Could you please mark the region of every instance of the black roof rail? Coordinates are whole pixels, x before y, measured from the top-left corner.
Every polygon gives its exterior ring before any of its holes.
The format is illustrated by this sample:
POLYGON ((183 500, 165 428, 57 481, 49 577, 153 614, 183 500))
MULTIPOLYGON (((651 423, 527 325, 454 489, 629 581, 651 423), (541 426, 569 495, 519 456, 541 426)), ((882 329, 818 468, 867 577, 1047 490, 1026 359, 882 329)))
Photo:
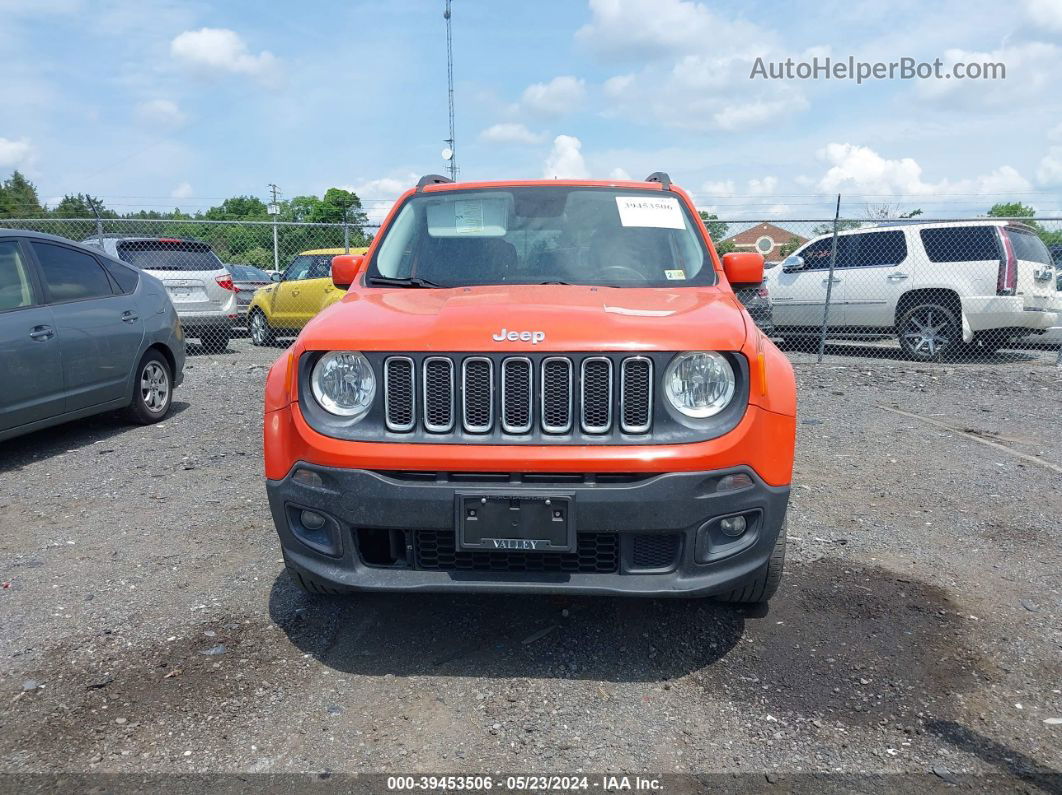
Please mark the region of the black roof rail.
POLYGON ((418 182, 416 188, 416 192, 421 192, 423 188, 429 185, 438 184, 452 183, 455 181, 445 176, 434 174, 430 174, 422 177, 418 182))
POLYGON ((658 171, 651 174, 643 181, 648 182, 657 182, 661 184, 663 190, 670 190, 672 184, 669 175, 665 172, 658 171))

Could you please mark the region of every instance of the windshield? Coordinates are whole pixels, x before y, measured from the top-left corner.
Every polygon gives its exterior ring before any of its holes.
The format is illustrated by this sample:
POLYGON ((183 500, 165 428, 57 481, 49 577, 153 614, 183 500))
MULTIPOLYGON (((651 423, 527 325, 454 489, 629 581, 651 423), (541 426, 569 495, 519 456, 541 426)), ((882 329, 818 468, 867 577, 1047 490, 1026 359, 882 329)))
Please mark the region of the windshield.
POLYGON ((220 271, 224 267, 207 243, 161 239, 121 242, 117 244, 118 256, 123 260, 143 270, 166 271, 220 271))
POLYGON ((245 281, 261 281, 266 282, 270 281, 269 275, 265 272, 257 268, 251 266, 230 264, 225 266, 236 280, 245 281))
POLYGON ((661 191, 591 187, 529 186, 419 194, 409 198, 385 232, 368 270, 367 279, 417 279, 442 287, 471 285, 555 283, 623 287, 711 285, 716 282, 710 256, 690 214, 678 197, 661 191))

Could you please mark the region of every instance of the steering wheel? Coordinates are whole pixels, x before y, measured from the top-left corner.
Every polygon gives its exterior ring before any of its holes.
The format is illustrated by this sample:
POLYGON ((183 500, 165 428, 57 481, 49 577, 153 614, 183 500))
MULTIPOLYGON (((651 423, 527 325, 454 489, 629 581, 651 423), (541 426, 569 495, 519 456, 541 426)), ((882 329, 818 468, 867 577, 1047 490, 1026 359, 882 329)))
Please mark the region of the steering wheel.
POLYGON ((607 274, 611 271, 622 275, 619 281, 637 281, 643 283, 647 283, 650 281, 648 277, 639 271, 630 267, 619 265, 612 265, 601 268, 600 275, 608 282, 607 274))

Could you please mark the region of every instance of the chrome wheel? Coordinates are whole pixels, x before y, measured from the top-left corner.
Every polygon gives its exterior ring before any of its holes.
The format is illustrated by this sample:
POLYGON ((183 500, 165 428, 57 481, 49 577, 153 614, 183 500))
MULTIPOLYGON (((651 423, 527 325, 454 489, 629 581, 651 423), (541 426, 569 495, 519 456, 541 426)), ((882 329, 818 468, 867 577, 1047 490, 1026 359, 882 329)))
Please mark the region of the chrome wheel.
POLYGON ((959 334, 953 314, 943 306, 933 305, 924 305, 911 310, 906 316, 900 335, 900 342, 906 353, 913 358, 924 360, 932 360, 938 358, 942 352, 959 340, 959 334))
POLYGON ((140 382, 140 392, 143 403, 148 410, 153 413, 161 413, 166 410, 170 397, 170 390, 169 377, 162 365, 156 361, 149 361, 142 370, 140 382))
POLYGON ((265 346, 269 340, 269 333, 265 318, 260 312, 256 311, 251 315, 250 328, 250 335, 253 344, 257 346, 265 346))

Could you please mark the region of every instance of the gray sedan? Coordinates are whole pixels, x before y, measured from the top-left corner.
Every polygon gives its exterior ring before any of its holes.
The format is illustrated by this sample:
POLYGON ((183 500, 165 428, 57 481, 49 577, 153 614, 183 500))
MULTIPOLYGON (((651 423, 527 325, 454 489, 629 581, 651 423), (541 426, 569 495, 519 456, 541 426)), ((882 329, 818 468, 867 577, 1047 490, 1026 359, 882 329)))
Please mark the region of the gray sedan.
POLYGON ((181 383, 185 356, 184 337, 175 311, 164 286, 153 277, 98 251, 59 237, 27 231, 0 229, 0 436, 0 440, 105 411, 123 409, 130 420, 143 424, 158 422, 169 414, 174 388, 181 383))

